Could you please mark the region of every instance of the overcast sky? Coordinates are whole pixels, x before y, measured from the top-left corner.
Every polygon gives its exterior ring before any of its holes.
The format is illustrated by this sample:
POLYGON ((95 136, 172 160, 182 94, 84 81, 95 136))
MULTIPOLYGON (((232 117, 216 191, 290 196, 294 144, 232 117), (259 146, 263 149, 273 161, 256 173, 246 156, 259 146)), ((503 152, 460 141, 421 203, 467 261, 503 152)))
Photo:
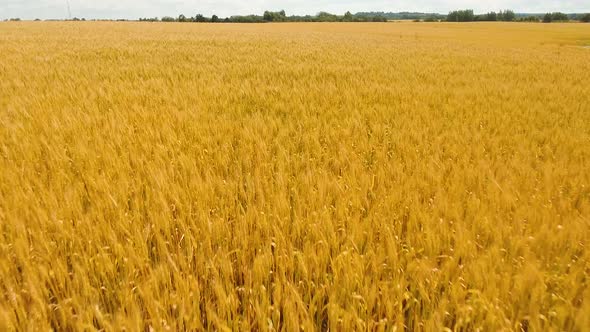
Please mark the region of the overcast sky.
POLYGON ((549 0, 491 0, 487 1, 475 0, 342 0, 208 0, 0 0, 0 19, 15 17, 29 19, 68 18, 67 2, 69 1, 71 9, 72 17, 99 18, 122 18, 135 19, 140 17, 167 16, 177 16, 182 13, 187 16, 193 16, 199 12, 207 16, 214 14, 222 17, 239 14, 259 14, 266 10, 276 10, 285 9, 288 15, 297 14, 314 14, 321 10, 341 14, 348 10, 352 12, 365 11, 413 11, 446 13, 450 10, 464 8, 474 9, 477 13, 503 9, 512 9, 518 12, 533 12, 538 13, 555 11, 570 12, 590 12, 590 0, 565 0, 561 1, 549 0))

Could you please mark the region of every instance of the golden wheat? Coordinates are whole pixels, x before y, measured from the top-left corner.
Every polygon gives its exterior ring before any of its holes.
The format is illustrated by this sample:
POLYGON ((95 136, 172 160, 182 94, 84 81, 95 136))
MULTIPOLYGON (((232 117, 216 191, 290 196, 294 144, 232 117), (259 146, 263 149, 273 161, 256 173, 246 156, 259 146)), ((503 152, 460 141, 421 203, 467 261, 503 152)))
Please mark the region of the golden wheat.
POLYGON ((447 23, 206 25, 202 24, 100 23, 28 23, 0 23, 0 330, 153 330, 426 330, 586 330, 590 324, 590 156, 590 49, 590 24, 455 24, 447 23))

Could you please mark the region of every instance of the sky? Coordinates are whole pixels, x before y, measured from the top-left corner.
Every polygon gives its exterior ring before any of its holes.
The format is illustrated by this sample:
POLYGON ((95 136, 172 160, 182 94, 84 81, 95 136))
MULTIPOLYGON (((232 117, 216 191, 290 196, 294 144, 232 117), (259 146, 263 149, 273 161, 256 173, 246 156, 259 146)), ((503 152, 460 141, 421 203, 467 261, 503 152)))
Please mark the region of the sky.
POLYGON ((355 12, 364 11, 383 11, 390 12, 409 11, 447 13, 455 9, 472 9, 477 13, 510 9, 519 12, 540 13, 558 11, 569 13, 590 12, 590 0, 565 0, 561 1, 549 0, 444 0, 335 0, 208 0, 0 0, 0 19, 18 17, 22 19, 59 19, 68 18, 68 1, 70 6, 72 17, 116 19, 117 18, 134 19, 145 17, 177 16, 181 14, 188 16, 194 16, 199 13, 209 16, 213 14, 223 17, 234 15, 260 14, 265 10, 284 10, 290 15, 315 14, 320 11, 326 11, 337 14, 342 14, 347 11, 355 12))

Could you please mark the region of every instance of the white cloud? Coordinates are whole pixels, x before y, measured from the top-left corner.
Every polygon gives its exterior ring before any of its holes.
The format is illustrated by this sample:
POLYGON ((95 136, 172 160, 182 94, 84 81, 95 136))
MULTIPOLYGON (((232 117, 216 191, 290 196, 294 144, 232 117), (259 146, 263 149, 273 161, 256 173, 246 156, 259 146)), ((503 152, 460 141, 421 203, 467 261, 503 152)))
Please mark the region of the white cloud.
POLYGON ((388 0, 312 0, 251 0, 247 1, 239 0, 101 0, 0 0, 0 18, 19 17, 26 19, 41 18, 66 18, 68 14, 67 3, 69 1, 73 16, 91 18, 134 18, 150 16, 176 16, 182 13, 188 16, 194 16, 197 12, 208 16, 216 14, 222 17, 235 14, 245 14, 260 13, 266 10, 275 10, 284 9, 289 14, 314 14, 321 10, 341 14, 348 10, 352 12, 363 11, 412 11, 445 13, 452 9, 471 8, 478 12, 486 12, 491 10, 512 9, 518 12, 546 12, 551 11, 574 12, 590 12, 590 0, 570 0, 566 1, 546 0, 492 0, 488 1, 468 0, 402 0, 398 1, 388 0))

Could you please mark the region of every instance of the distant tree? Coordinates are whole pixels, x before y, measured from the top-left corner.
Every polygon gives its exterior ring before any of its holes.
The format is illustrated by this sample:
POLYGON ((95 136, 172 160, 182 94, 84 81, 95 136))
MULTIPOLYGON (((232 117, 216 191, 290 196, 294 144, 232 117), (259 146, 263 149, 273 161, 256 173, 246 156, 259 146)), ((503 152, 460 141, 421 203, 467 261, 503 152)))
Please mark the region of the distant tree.
POLYGON ((263 14, 263 20, 266 21, 270 22, 273 21, 274 18, 271 12, 269 11, 265 11, 263 14))
POLYGON ((568 21, 569 19, 569 18, 566 14, 559 12, 555 12, 551 14, 552 21, 568 21))
POLYGON ((211 22, 215 23, 219 22, 219 17, 216 15, 212 15, 211 22))
POLYGON ((425 18, 424 21, 425 22, 436 22, 438 21, 436 17, 432 16, 429 16, 425 18))
POLYGON ((177 20, 174 18, 169 16, 166 16, 162 17, 161 21, 164 22, 174 22, 177 20))
POLYGON ((516 19, 516 14, 511 10, 507 10, 503 11, 499 11, 501 12, 498 14, 498 20, 509 22, 517 20, 516 19))
POLYGON ((552 14, 550 13, 548 13, 544 15, 542 22, 545 23, 551 23, 552 21, 552 14))
POLYGON ((450 22, 459 22, 459 15, 458 11, 451 11, 447 16, 447 21, 450 22))
POLYGON ((201 23, 209 21, 206 19, 208 18, 203 17, 205 16, 201 14, 197 14, 194 19, 195 22, 197 22, 201 23))
POLYGON ((283 22, 287 20, 286 14, 284 10, 282 10, 278 12, 265 11, 263 14, 263 20, 267 22, 283 22))
POLYGON ((475 16, 473 10, 456 10, 458 11, 453 11, 448 14, 447 19, 448 22, 469 22, 474 21, 475 16))
POLYGON ((588 14, 584 14, 580 19, 581 22, 590 23, 590 13, 586 13, 588 14))
POLYGON ((21 19, 19 18, 10 18, 10 21, 15 22, 21 21, 21 19))
POLYGON ((306 16, 290 16, 288 19, 289 21, 294 22, 312 22, 317 21, 317 18, 313 16, 309 15, 304 15, 306 16))
POLYGON ((180 14, 177 21, 180 22, 188 22, 188 20, 185 15, 181 14, 181 16, 180 14))
POLYGON ((540 18, 536 16, 525 16, 527 17, 522 17, 518 20, 521 22, 539 22, 540 20, 540 18))
POLYGON ((260 23, 265 22, 262 16, 254 15, 248 15, 246 16, 232 16, 229 18, 229 22, 240 23, 260 23))
POLYGON ((496 21, 498 20, 498 16, 496 12, 493 11, 487 14, 487 19, 485 20, 490 21, 496 21))
POLYGON ((351 12, 349 11, 348 11, 344 14, 343 19, 343 21, 346 22, 352 22, 354 17, 353 16, 351 12))
POLYGON ((37 21, 42 21, 38 18, 37 17, 34 21, 39 22, 37 21))
POLYGON ((322 22, 334 22, 338 21, 338 17, 336 15, 326 12, 319 12, 317 16, 317 21, 322 22))

